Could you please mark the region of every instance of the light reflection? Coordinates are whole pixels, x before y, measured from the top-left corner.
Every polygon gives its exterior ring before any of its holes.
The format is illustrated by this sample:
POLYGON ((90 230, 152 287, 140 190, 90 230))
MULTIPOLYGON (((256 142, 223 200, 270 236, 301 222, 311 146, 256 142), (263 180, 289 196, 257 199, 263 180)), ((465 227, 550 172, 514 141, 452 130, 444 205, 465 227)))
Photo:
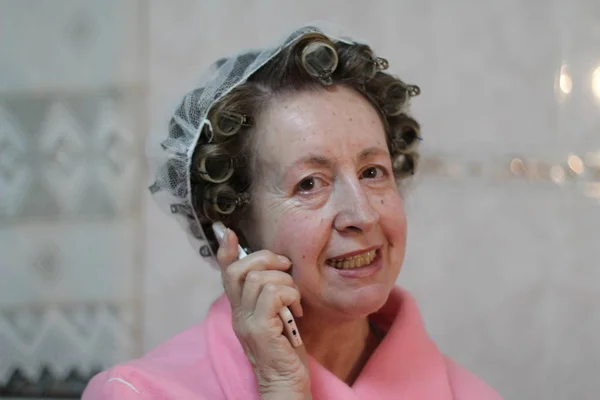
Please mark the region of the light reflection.
POLYGON ((568 154, 565 163, 554 164, 547 162, 516 157, 511 159, 502 169, 502 173, 496 169, 486 168, 485 164, 473 162, 465 163, 445 161, 437 157, 425 159, 425 165, 435 166, 433 168, 429 168, 426 173, 442 174, 450 178, 506 178, 507 174, 534 182, 551 182, 558 185, 562 185, 568 182, 575 182, 578 187, 582 187, 586 196, 600 199, 600 152, 589 152, 584 155, 578 155, 574 153, 568 154))
POLYGON ((600 99, 600 67, 596 68, 592 75, 592 88, 595 96, 599 99, 600 99))
POLYGON ((555 183, 560 184, 564 183, 566 175, 564 168, 560 165, 555 165, 550 168, 550 170, 549 175, 551 180, 555 183))
POLYGON ((521 176, 525 174, 526 167, 522 159, 515 158, 510 161, 510 170, 514 175, 521 176))
POLYGON ((572 172, 578 175, 580 175, 584 170, 584 165, 582 159, 578 156, 572 154, 568 156, 568 160, 567 162, 569 167, 572 172))
POLYGON ((572 90, 572 79, 567 70, 567 66, 564 63, 561 67, 560 71, 559 80, 559 88, 562 93, 566 94, 570 94, 572 90))

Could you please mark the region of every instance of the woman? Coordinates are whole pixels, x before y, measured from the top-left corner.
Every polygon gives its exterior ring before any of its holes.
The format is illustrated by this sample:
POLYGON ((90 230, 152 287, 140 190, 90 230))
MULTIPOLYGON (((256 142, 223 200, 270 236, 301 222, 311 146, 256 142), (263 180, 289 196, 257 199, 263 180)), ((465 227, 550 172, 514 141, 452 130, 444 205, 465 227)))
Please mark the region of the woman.
POLYGON ((150 191, 183 220, 204 256, 211 258, 215 252, 226 293, 213 304, 205 321, 167 342, 141 359, 117 366, 93 378, 82 398, 87 399, 167 398, 172 399, 500 399, 494 391, 439 352, 427 335, 413 298, 394 285, 405 256, 406 230, 401 181, 414 174, 420 125, 408 115, 408 100, 420 91, 385 73, 387 60, 376 57, 368 46, 315 27, 303 27, 284 40, 279 46, 218 61, 207 74, 202 87, 186 95, 170 124, 169 137, 160 144, 166 158, 150 191), (285 326, 278 313, 287 306, 293 312, 303 344, 295 348, 283 334, 285 326), (229 228, 218 245, 210 228, 213 221, 222 221, 229 228), (238 261, 238 243, 251 253, 238 261))

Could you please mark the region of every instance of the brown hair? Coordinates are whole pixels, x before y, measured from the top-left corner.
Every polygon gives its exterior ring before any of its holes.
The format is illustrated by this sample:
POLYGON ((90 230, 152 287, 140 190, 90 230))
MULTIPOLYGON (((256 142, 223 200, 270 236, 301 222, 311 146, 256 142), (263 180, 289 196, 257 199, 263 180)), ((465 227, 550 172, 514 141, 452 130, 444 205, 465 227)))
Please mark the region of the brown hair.
MULTIPOLYGON (((205 125, 203 129, 211 130, 200 136, 213 138, 210 143, 198 143, 194 151, 190 174, 192 203, 201 223, 205 224, 215 221, 221 221, 235 229, 247 210, 253 181, 253 173, 256 169, 252 149, 252 133, 253 123, 274 96, 306 90, 319 90, 324 86, 335 84, 347 86, 362 94, 379 113, 385 129, 395 177, 399 181, 414 174, 418 158, 416 146, 420 137, 420 126, 407 112, 409 98, 419 94, 419 87, 408 84, 382 71, 387 68, 387 60, 376 58, 368 45, 333 42, 319 34, 313 34, 284 49, 248 78, 246 82, 234 88, 215 103, 208 112, 209 125, 205 125)), ((178 124, 174 118, 170 125, 170 135, 177 134, 178 124)), ((202 89, 198 89, 192 94, 192 102, 202 94, 202 89)))

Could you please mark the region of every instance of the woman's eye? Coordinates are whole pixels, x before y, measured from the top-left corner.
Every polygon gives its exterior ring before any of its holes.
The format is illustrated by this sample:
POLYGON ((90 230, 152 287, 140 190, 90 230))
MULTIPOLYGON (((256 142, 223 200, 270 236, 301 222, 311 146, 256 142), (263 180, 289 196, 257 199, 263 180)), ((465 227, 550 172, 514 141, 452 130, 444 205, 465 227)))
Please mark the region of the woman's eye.
POLYGON ((297 190, 301 192, 309 192, 314 190, 320 188, 322 185, 319 179, 314 177, 310 177, 303 179, 297 186, 297 190))
POLYGON ((385 176, 385 170, 381 167, 369 167, 362 172, 361 177, 361 178, 372 179, 376 179, 385 176))

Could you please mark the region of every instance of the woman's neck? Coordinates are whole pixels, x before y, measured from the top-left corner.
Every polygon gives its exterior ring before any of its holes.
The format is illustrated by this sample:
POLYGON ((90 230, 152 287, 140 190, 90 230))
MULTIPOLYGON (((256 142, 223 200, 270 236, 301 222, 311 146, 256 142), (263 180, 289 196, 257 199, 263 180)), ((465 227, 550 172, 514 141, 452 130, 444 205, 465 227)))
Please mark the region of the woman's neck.
POLYGON ((316 312, 312 312, 305 307, 304 317, 297 319, 298 328, 308 353, 332 373, 349 385, 352 385, 369 358, 378 345, 378 339, 371 330, 367 317, 355 319, 344 319, 334 320, 328 316, 320 315, 316 312))

